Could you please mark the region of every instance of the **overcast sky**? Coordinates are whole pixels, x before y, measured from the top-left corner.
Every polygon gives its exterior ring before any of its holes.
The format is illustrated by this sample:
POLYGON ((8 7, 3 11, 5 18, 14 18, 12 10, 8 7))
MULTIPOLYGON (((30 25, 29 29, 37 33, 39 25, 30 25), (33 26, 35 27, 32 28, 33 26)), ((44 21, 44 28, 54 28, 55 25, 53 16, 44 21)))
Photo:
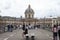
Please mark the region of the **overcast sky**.
POLYGON ((0 0, 0 15, 5 16, 7 16, 18 17, 23 16, 24 18, 24 13, 30 3, 32 9, 33 9, 35 13, 35 17, 36 17, 40 18, 46 16, 44 17, 52 16, 50 15, 55 16, 60 16, 60 0, 0 0))

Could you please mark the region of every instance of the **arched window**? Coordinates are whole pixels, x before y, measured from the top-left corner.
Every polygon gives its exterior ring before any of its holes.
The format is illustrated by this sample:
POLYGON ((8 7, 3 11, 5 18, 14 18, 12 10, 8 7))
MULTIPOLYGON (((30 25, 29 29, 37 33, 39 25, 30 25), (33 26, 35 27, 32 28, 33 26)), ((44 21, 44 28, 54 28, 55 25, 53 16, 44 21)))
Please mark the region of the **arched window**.
POLYGON ((27 15, 24 16, 27 18, 27 15))
POLYGON ((33 14, 32 17, 33 19, 33 14))

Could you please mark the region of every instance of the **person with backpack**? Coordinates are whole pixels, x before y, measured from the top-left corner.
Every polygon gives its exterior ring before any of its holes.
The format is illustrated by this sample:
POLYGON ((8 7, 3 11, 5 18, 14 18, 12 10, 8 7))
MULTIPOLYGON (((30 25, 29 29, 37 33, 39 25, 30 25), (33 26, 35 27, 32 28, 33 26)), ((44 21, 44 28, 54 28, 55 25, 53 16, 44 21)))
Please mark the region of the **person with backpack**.
POLYGON ((53 40, 57 40, 57 25, 55 25, 52 27, 53 35, 53 40))
POLYGON ((23 31, 22 36, 24 39, 25 31, 25 24, 24 23, 22 29, 23 31))
POLYGON ((22 30, 25 31, 25 24, 23 24, 22 30))
POLYGON ((25 35, 28 34, 28 28, 26 28, 25 31, 25 35))
POLYGON ((58 30, 59 40, 60 40, 60 23, 58 26, 58 30))

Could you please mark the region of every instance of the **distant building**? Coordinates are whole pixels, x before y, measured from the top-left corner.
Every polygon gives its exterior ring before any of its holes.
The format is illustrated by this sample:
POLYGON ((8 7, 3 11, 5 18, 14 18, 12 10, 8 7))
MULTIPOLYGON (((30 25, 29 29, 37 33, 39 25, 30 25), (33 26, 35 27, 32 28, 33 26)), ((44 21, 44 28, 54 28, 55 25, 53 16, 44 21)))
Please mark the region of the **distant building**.
POLYGON ((24 15, 25 13, 25 17, 24 19, 21 15, 21 18, 11 17, 5 16, 1 17, 3 16, 0 16, 0 26, 5 26, 9 24, 16 25, 24 25, 22 24, 29 25, 35 25, 39 24, 40 25, 44 25, 50 27, 54 26, 53 25, 58 23, 59 25, 60 23, 60 17, 56 18, 42 18, 40 19, 34 18, 34 14, 35 14, 33 9, 32 9, 30 5, 29 5, 27 9, 25 10, 24 15))

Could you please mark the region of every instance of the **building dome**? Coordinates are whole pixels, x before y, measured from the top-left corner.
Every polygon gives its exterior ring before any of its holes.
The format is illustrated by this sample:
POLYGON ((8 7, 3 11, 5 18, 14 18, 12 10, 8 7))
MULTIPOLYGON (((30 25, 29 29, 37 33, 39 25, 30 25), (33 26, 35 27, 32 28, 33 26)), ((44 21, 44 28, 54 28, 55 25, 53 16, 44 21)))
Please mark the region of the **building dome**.
POLYGON ((34 13, 33 9, 29 6, 31 5, 29 5, 25 12, 26 13, 34 13))

